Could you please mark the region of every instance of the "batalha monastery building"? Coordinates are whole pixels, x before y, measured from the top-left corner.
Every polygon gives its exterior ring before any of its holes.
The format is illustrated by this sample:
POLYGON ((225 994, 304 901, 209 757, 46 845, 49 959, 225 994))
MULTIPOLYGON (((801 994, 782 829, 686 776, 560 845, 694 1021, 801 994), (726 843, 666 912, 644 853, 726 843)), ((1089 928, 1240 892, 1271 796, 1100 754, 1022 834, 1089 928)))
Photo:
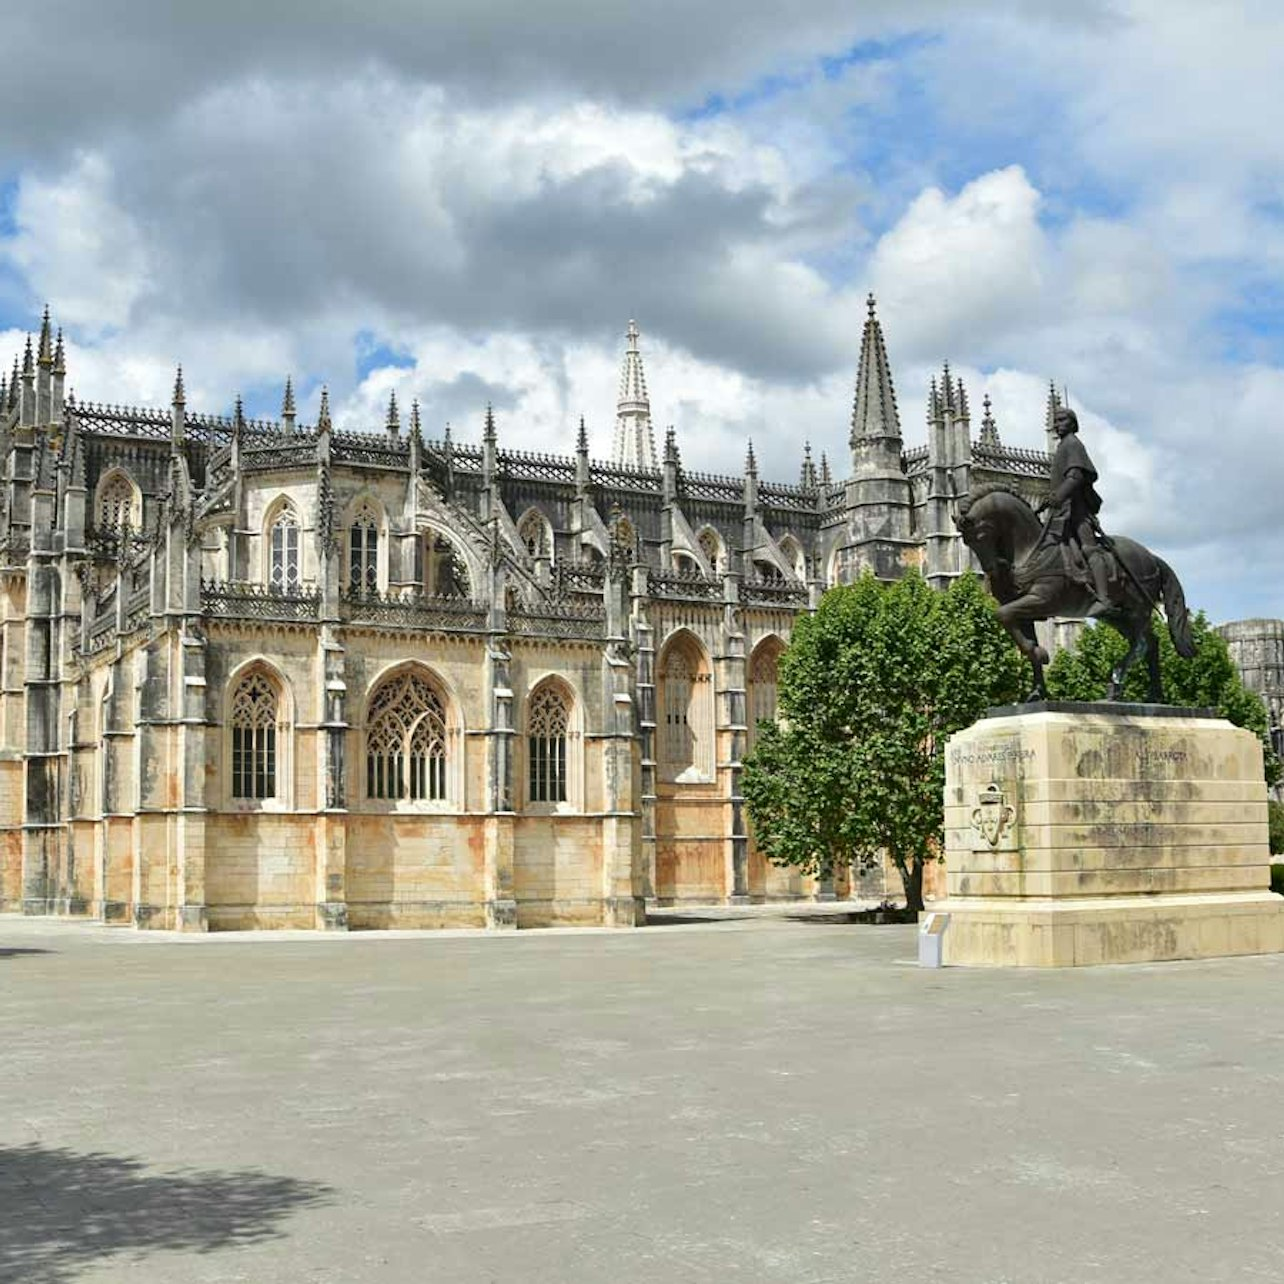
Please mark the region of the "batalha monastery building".
POLYGON ((671 428, 657 460, 637 329, 630 323, 620 385, 614 459, 592 461, 582 421, 574 453, 562 457, 505 450, 496 417, 486 409, 480 443, 423 438, 417 406, 403 419, 394 398, 381 431, 337 431, 323 391, 315 424, 299 423, 289 382, 277 423, 189 412, 180 370, 169 409, 126 409, 66 396, 65 348, 48 320, 0 389, 0 443, 4 472, 0 543, 0 908, 193 930, 279 926, 341 928, 640 924, 647 905, 834 896, 834 887, 770 866, 754 848, 741 795, 741 762, 759 721, 775 715, 777 662, 797 616, 867 566, 888 579, 915 565, 939 587, 968 565, 951 517, 973 481, 1003 481, 1037 494, 1046 486, 1048 455, 1004 447, 988 406, 974 436, 965 389, 946 369, 929 398, 927 444, 905 449, 884 340, 871 297, 859 357, 845 481, 804 448, 796 481, 760 480, 751 448, 740 476, 688 472, 671 428))

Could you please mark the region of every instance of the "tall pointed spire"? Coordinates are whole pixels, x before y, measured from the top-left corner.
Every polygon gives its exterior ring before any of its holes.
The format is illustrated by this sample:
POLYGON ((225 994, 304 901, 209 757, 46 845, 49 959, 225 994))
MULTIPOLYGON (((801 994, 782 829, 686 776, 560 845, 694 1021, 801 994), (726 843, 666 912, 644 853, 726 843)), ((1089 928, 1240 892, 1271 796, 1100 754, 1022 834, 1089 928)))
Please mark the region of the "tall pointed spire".
POLYGON ((970 422, 970 412, 966 390, 961 375, 956 380, 956 404, 959 417, 966 422, 970 422))
POLYGON ((952 414, 957 408, 956 399, 956 391, 948 360, 947 358, 943 364, 942 375, 940 385, 941 405, 946 412, 952 414))
POLYGON ((323 385, 321 392, 318 413, 317 427, 319 432, 328 432, 332 429, 330 405, 327 386, 323 385))
POLYGON ((657 466, 656 454, 648 393, 639 345, 639 332, 635 321, 631 319, 626 334, 627 346, 622 365, 617 406, 617 421, 613 462, 624 467, 643 470, 655 470, 657 466))
POLYGON ((851 425, 851 445, 861 438, 882 437, 900 438, 901 431, 894 387, 881 326, 876 314, 876 302, 872 292, 867 299, 867 318, 863 330, 851 425))
POLYGON ((1048 454, 1054 454, 1058 443, 1054 428, 1056 413, 1061 407, 1062 402, 1055 386, 1055 381, 1050 380, 1045 413, 1045 430, 1048 454))
POLYGON ((832 477, 829 463, 826 452, 822 451, 820 465, 819 481, 822 487, 827 488, 832 485, 832 477))
POLYGON ((17 403, 19 393, 20 369, 18 356, 15 354, 12 371, 12 375, 9 382, 7 407, 12 409, 17 403))
POLYGON ((33 348, 30 334, 28 333, 26 338, 22 369, 24 375, 34 374, 33 348))
POLYGON ((583 415, 580 415, 576 446, 577 452, 587 454, 589 447, 585 419, 583 415))
POLYGON ((177 406, 181 406, 185 405, 185 391, 182 367, 180 363, 176 369, 176 374, 172 398, 172 405, 177 406))
POLYGON ((810 442, 804 441, 803 458, 800 473, 800 486, 806 490, 815 490, 817 485, 817 477, 816 468, 812 458, 810 442))
POLYGON ((291 375, 287 375, 284 388, 281 412, 281 419, 287 431, 294 431, 297 411, 291 375))
POLYGON ((987 391, 983 399, 983 418, 981 424, 979 440, 981 444, 994 447, 999 447, 1001 443, 996 421, 992 415, 991 400, 987 391))
POLYGON ((395 439, 400 436, 400 417, 397 402, 395 388, 390 394, 386 423, 386 430, 389 437, 395 439))
POLYGON ((43 366, 52 366, 53 360, 52 333, 50 310, 47 303, 44 308, 38 346, 38 361, 43 366))
POLYGON ((497 433, 495 420, 492 403, 487 402, 483 441, 493 443, 497 440, 497 433))
POLYGON ((757 463, 752 441, 752 438, 748 439, 745 466, 745 473, 752 475, 757 476, 757 463))
POLYGON ((422 444, 422 431, 420 405, 416 397, 412 402, 409 433, 412 440, 417 443, 422 444))
POLYGON ((63 333, 60 326, 57 331, 54 353, 54 374, 66 374, 66 360, 63 333))

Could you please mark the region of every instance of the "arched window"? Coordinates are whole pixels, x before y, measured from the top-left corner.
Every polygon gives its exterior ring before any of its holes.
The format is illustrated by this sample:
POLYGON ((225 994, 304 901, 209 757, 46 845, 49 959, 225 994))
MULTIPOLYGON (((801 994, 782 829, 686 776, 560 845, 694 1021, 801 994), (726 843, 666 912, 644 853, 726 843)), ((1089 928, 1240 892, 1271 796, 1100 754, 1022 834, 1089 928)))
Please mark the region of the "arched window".
POLYGON ((802 548, 796 539, 792 536, 786 535, 779 543, 780 551, 798 579, 806 580, 806 564, 802 548))
POLYGON ((535 803, 560 803, 568 800, 568 735, 570 716, 569 701, 557 684, 550 682, 539 687, 531 698, 528 710, 528 766, 529 800, 535 803))
POLYGON ((290 591, 298 588, 301 582, 300 565, 299 525, 293 509, 286 505, 273 520, 270 529, 270 550, 269 585, 279 591, 290 591))
POLYGON ((410 670, 393 675, 379 687, 372 699, 367 717, 366 754, 367 776, 367 796, 372 799, 430 801, 446 799, 447 742, 445 708, 440 697, 424 676, 410 670))
POLYGON ((105 530, 119 530, 126 526, 137 528, 139 524, 139 516, 136 510, 134 488, 127 476, 120 472, 114 472, 104 479, 98 494, 97 521, 99 528, 105 530))
POLYGON ((438 532, 430 530, 418 539, 415 546, 415 579, 425 593, 441 596, 468 597, 470 590, 470 581, 466 566, 452 542, 438 532))
POLYGON ((698 543, 701 551, 715 573, 720 574, 724 569, 724 559, 722 543, 717 533, 711 527, 705 527, 698 536, 698 543))
POLYGON ((252 671, 241 680, 234 694, 230 714, 232 745, 232 798, 257 800, 277 797, 277 761, 278 693, 274 683, 262 671, 252 671))
POLYGON ((748 700, 748 738, 751 745, 756 737, 758 724, 764 721, 775 722, 777 714, 777 691, 779 658, 782 650, 780 642, 773 637, 765 639, 754 651, 749 665, 748 700))
POLYGON ((712 687, 709 671, 699 647, 691 637, 676 637, 664 650, 659 677, 659 745, 662 774, 668 779, 711 779, 713 771, 713 748, 712 687))
POLYGON ((533 507, 522 518, 518 527, 519 536, 531 558, 552 558, 552 543, 549 525, 541 513, 533 507))
POLYGON ((372 508, 367 504, 356 511, 349 529, 349 590, 354 593, 376 592, 378 588, 378 559, 379 525, 378 517, 372 508))

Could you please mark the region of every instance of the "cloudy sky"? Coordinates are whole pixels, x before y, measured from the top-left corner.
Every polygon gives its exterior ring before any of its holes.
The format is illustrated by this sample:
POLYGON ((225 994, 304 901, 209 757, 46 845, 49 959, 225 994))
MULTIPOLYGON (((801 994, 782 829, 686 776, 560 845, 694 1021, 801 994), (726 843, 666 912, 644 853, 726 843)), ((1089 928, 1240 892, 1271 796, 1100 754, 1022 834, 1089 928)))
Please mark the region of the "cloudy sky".
POLYGON ((926 381, 945 359, 965 378, 975 408, 988 390, 1005 441, 1040 447, 1047 380, 1067 385, 1104 478, 1107 526, 1153 543, 1179 570, 1191 600, 1216 619, 1284 614, 1284 13, 1277 0, 1025 0, 1024 4, 952 0, 662 0, 618 6, 566 0, 238 0, 47 0, 6 14, 0 102, 0 356, 7 362, 47 299, 71 339, 69 380, 82 398, 164 405, 181 360, 193 409, 225 411, 239 390, 252 410, 275 414, 285 373, 293 373, 306 416, 328 382, 341 427, 379 425, 390 389, 422 401, 427 432, 477 437, 486 400, 495 402, 504 445, 569 452, 582 413, 598 456, 609 456, 623 330, 637 317, 657 425, 675 424, 688 467, 738 473, 750 435, 766 476, 795 480, 804 438, 842 471, 865 293, 878 296, 909 445, 923 441, 926 381))

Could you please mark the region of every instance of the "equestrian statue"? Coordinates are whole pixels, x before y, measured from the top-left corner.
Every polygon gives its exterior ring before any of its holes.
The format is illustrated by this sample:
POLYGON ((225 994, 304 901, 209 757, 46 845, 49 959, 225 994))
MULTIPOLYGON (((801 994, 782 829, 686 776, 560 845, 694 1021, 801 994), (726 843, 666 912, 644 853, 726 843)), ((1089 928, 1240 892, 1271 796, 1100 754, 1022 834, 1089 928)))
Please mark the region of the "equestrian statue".
POLYGON ((1183 590, 1174 572, 1162 559, 1134 540, 1106 536, 1097 518, 1102 503, 1095 487, 1098 474, 1080 438, 1077 416, 1067 405, 1057 408, 1053 426, 1059 442, 1052 459, 1049 495, 1033 509, 1021 495, 1003 485, 981 485, 960 500, 957 523, 965 543, 976 554, 999 606, 997 616, 1034 668, 1034 688, 1028 701, 1047 700, 1044 670, 1050 656, 1038 643, 1034 623, 1054 617, 1095 617, 1117 630, 1130 644, 1125 656, 1112 673, 1106 699, 1119 700, 1129 668, 1145 653, 1148 665, 1150 701, 1163 702, 1158 643, 1153 626, 1154 611, 1161 602, 1175 648, 1180 656, 1191 659, 1195 652, 1183 590))

